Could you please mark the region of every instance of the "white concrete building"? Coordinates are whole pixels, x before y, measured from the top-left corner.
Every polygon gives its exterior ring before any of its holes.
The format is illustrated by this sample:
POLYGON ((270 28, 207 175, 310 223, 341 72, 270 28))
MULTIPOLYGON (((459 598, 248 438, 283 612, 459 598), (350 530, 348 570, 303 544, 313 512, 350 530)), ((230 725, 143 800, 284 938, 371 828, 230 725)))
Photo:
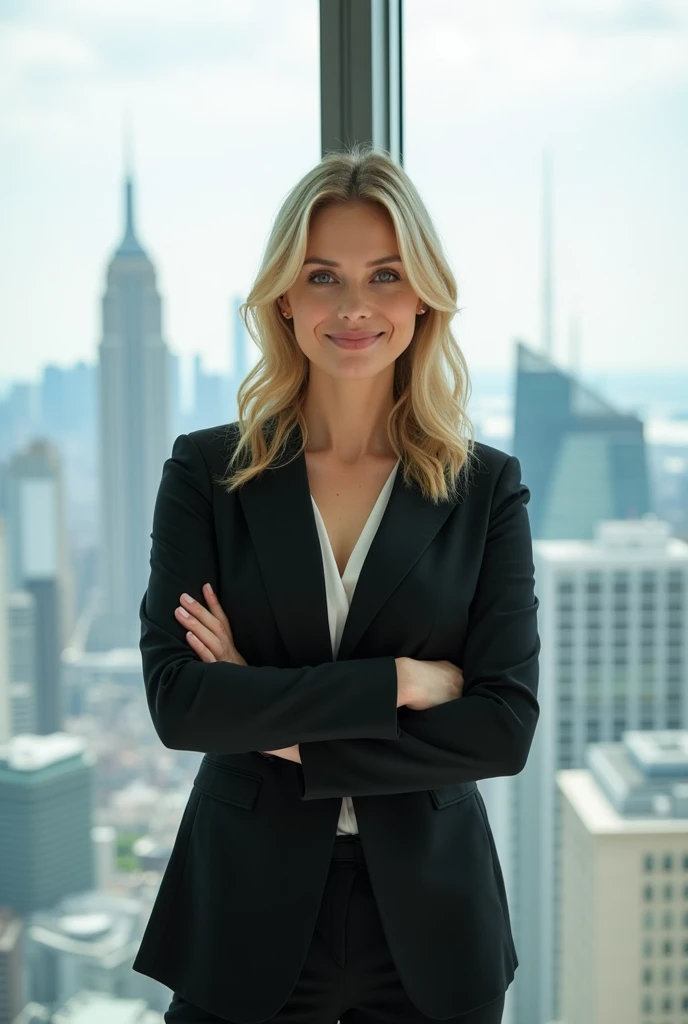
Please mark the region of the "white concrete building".
POLYGON ((655 1024, 659 1021, 675 1024, 688 1020, 688 730, 660 732, 627 732, 622 743, 596 744, 588 749, 588 768, 562 770, 556 775, 563 808, 561 932, 561 1024, 655 1024))
POLYGON ((627 729, 643 730, 688 728, 688 544, 670 536, 669 525, 650 516, 637 520, 599 522, 594 541, 535 541, 534 547, 541 641, 539 698, 541 714, 529 760, 523 772, 512 779, 509 893, 520 964, 514 987, 518 986, 514 1024, 546 1024, 559 1018, 559 892, 558 859, 561 825, 555 776, 558 769, 584 767, 587 744, 602 741, 618 741, 627 729))

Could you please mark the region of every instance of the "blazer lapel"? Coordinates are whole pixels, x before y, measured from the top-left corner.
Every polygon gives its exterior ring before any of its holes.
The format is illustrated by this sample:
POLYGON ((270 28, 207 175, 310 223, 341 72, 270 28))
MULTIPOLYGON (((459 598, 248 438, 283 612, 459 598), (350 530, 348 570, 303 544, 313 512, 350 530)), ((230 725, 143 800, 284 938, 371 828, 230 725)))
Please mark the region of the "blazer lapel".
POLYGON ((454 502, 443 502, 436 505, 424 498, 417 487, 404 485, 401 464, 396 475, 387 505, 360 572, 342 634, 337 660, 354 657, 356 647, 373 619, 431 542, 455 506, 454 502))
POLYGON ((323 566, 317 529, 313 513, 305 460, 303 454, 285 463, 285 459, 294 455, 291 442, 284 459, 240 488, 239 495, 276 623, 294 667, 318 664, 332 660, 332 655, 323 566))
MULTIPOLYGON (((239 489, 239 495, 276 623, 294 666, 318 664, 332 660, 332 655, 322 554, 313 511, 304 452, 293 458, 300 443, 300 432, 296 429, 294 438, 280 462, 239 489)), ((387 505, 364 562, 353 596, 340 643, 337 660, 353 658, 358 644, 372 620, 430 543, 455 506, 452 501, 435 504, 424 498, 417 487, 405 485, 400 465, 387 505)))

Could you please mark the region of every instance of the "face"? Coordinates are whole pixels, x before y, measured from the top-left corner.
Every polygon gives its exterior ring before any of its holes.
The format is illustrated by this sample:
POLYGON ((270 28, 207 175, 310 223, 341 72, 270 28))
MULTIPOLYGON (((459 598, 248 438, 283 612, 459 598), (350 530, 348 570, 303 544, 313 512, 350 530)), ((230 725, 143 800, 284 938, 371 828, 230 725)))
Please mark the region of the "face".
POLYGON ((278 301, 282 313, 292 314, 296 342, 313 365, 335 377, 351 379, 373 376, 392 364, 411 342, 416 326, 416 315, 426 307, 412 289, 401 261, 394 227, 387 210, 378 203, 350 202, 321 208, 311 218, 306 256, 297 281, 278 301), (353 348, 350 339, 336 337, 343 334, 350 336, 360 331, 353 348), (373 334, 372 341, 363 337, 373 334))

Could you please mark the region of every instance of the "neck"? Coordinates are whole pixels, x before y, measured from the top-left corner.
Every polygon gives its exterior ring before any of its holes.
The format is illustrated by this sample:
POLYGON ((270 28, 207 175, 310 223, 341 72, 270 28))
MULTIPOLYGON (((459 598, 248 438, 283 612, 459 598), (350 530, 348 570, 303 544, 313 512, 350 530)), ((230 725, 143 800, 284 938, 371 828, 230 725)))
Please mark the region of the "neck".
POLYGON ((387 418, 393 407, 393 384, 394 364, 373 377, 355 380, 335 378, 311 364, 308 389, 303 409, 309 437, 306 451, 330 455, 335 461, 350 464, 367 457, 386 457, 395 455, 387 435, 387 418))

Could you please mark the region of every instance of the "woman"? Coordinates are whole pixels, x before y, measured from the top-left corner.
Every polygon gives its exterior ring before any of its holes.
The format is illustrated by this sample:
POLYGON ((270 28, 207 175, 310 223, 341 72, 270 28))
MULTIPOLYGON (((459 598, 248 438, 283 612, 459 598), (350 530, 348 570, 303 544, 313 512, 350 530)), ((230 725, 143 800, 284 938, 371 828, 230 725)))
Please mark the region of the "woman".
POLYGON ((358 147, 326 156, 289 194, 276 220, 257 279, 241 311, 262 356, 239 390, 239 422, 179 437, 164 468, 154 516, 150 582, 141 607, 144 676, 151 717, 165 746, 204 753, 134 968, 174 989, 166 1021, 297 1022, 301 1024, 391 1024, 432 1020, 498 1024, 517 962, 500 866, 477 780, 518 773, 525 764, 538 718, 538 635, 526 488, 516 458, 474 441, 466 410, 469 374, 450 329, 457 289, 426 209, 405 172, 382 151, 358 147))

